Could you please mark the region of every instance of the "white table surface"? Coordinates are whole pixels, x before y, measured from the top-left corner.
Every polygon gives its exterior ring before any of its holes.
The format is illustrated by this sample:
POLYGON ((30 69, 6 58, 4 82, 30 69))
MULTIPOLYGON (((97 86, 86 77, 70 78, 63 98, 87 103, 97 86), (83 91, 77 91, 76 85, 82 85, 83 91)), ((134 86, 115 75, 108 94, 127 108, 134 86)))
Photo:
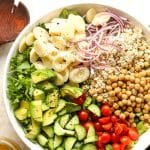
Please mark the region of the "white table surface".
MULTIPOLYGON (((42 16, 50 11, 56 7, 59 7, 63 5, 68 4, 86 2, 95 2, 103 4, 106 4, 114 7, 119 8, 124 11, 135 17, 140 21, 146 26, 147 26, 147 28, 150 23, 150 19, 149 14, 150 14, 149 1, 147 0, 22 0, 22 1, 29 9, 31 20, 31 22, 35 20, 39 17, 42 16)), ((7 55, 12 44, 13 43, 7 43, 9 44, 1 45, 0 48, 0 94, 0 136, 4 136, 10 138, 14 140, 20 145, 23 150, 28 150, 28 149, 22 142, 19 138, 11 125, 6 113, 3 100, 2 93, 2 88, 3 72, 6 60, 7 55)))

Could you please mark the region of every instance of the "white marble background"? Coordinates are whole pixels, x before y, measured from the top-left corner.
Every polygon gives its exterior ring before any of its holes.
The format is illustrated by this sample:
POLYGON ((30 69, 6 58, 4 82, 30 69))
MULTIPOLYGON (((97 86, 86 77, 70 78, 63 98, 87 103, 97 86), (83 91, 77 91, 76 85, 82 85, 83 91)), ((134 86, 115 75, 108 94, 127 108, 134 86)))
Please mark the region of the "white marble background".
MULTIPOLYGON (((61 6, 66 4, 70 4, 80 2, 95 2, 103 4, 105 4, 119 8, 124 11, 135 17, 140 21, 146 26, 147 26, 147 28, 150 23, 150 15, 149 17, 150 11, 149 4, 150 2, 147 0, 22 0, 22 1, 29 9, 31 20, 31 22, 35 20, 39 17, 42 16, 56 7, 61 6)), ((0 46, 0 136, 2 136, 10 138, 14 140, 20 145, 23 150, 28 150, 28 148, 24 145, 16 134, 12 126, 11 125, 6 113, 3 100, 2 93, 2 88, 3 72, 6 60, 6 58, 12 43, 10 43, 0 46)))

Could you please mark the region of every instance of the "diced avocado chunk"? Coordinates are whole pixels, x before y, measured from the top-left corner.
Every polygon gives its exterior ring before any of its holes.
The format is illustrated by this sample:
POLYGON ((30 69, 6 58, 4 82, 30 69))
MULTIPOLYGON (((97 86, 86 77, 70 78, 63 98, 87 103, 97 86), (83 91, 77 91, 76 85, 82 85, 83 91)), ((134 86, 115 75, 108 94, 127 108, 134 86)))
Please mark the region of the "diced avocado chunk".
POLYGON ((37 139, 38 143, 42 146, 46 146, 46 145, 48 142, 48 140, 44 135, 40 134, 37 136, 37 139))
POLYGON ((44 102, 42 102, 42 111, 45 111, 49 109, 49 106, 44 102))
POLYGON ((46 99, 46 103, 49 107, 54 108, 58 106, 59 94, 58 90, 54 90, 53 92, 48 94, 46 99))
POLYGON ((41 129, 40 125, 41 124, 37 122, 32 119, 32 128, 30 132, 29 130, 28 134, 27 132, 25 136, 29 139, 32 140, 33 140, 37 137, 40 132, 41 129))
POLYGON ((94 114, 95 115, 99 117, 101 116, 100 108, 95 104, 92 104, 88 106, 88 110, 94 114))
POLYGON ((73 147, 77 139, 74 137, 67 137, 65 141, 65 150, 72 150, 73 147))
POLYGON ((42 120, 42 101, 40 100, 36 101, 31 101, 30 104, 30 110, 31 116, 34 120, 38 122, 42 122, 43 118, 42 120))
POLYGON ((92 98, 89 96, 87 97, 86 98, 83 104, 83 108, 84 106, 85 108, 89 106, 92 102, 92 98))
POLYGON ((60 124, 63 129, 69 120, 70 116, 69 114, 68 114, 63 115, 60 119, 60 124))
POLYGON ((31 73, 31 78, 33 83, 38 83, 42 81, 45 81, 46 80, 55 78, 56 76, 55 72, 49 69, 40 69, 38 70, 37 70, 31 73))
POLYGON ((97 150, 96 146, 93 144, 85 144, 82 149, 83 150, 97 150))
POLYGON ((56 111, 54 109, 50 109, 46 111, 43 116, 43 126, 47 126, 53 124, 51 123, 55 123, 54 122, 57 117, 57 116, 54 112, 56 111))
POLYGON ((83 89, 79 88, 80 87, 75 87, 67 85, 64 85, 61 89, 61 96, 63 97, 67 97, 71 99, 77 98, 81 96, 83 93, 83 89))
POLYGON ((44 91, 43 91, 39 89, 35 89, 33 93, 34 100, 44 100, 45 99, 45 95, 44 91))
POLYGON ((65 107, 66 103, 63 99, 60 99, 58 103, 58 106, 55 111, 57 114, 59 112, 65 107))
POLYGON ((20 103, 20 108, 24 108, 29 109, 29 102, 28 102, 24 100, 23 99, 20 103))
POLYGON ((50 150, 54 150, 54 139, 52 138, 51 137, 48 141, 48 146, 50 150))
POLYGON ((86 132, 85 128, 81 125, 77 124, 79 125, 75 125, 75 129, 77 136, 77 137, 79 141, 84 139, 86 136, 86 132))
POLYGON ((48 81, 43 81, 45 82, 41 82, 39 85, 39 89, 40 88, 45 91, 52 92, 53 90, 57 90, 57 87, 53 84, 48 81))
POLYGON ((28 116, 28 109, 24 108, 20 108, 16 110, 15 111, 15 115, 17 119, 21 121, 21 120, 25 120, 28 116))
POLYGON ((79 124, 79 119, 77 115, 74 115, 70 121, 69 121, 65 127, 66 129, 70 130, 74 130, 75 129, 75 125, 79 124))
POLYGON ((46 135, 50 138, 54 137, 54 131, 53 126, 46 126, 41 129, 46 133, 46 135))
POLYGON ((55 135, 54 140, 54 148, 56 148, 61 145, 62 141, 63 143, 63 138, 64 137, 55 135))

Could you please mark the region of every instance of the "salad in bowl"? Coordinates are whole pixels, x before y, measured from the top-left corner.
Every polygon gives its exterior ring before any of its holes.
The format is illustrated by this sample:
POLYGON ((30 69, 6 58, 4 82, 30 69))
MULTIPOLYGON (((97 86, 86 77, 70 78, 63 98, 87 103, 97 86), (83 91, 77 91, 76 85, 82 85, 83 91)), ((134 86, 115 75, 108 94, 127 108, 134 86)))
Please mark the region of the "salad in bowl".
POLYGON ((18 135, 20 131, 23 140, 32 148, 31 143, 35 143, 37 147, 32 149, 59 150, 130 150, 134 147, 142 134, 148 130, 150 123, 150 117, 149 113, 150 109, 150 44, 141 26, 136 26, 130 18, 120 14, 107 7, 102 9, 89 5, 85 11, 81 13, 78 8, 64 8, 60 10, 58 14, 45 21, 40 21, 21 37, 15 49, 15 54, 10 54, 6 76, 7 83, 6 87, 7 91, 6 96, 9 102, 13 119, 19 128, 18 135))

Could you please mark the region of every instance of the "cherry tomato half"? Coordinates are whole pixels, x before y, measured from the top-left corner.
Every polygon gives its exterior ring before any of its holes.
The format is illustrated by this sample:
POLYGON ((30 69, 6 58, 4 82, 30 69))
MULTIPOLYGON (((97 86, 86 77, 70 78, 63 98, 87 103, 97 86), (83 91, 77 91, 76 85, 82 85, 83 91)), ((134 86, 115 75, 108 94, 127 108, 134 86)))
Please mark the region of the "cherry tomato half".
POLYGON ((73 102, 79 105, 82 105, 84 102, 86 98, 86 94, 84 93, 79 97, 74 99, 73 102))
POLYGON ((102 124, 102 128, 106 131, 109 131, 112 127, 112 123, 111 122, 103 125, 102 124))
POLYGON ((120 144, 116 143, 113 143, 112 146, 112 150, 120 150, 120 144))
POLYGON ((131 139, 132 140, 136 141, 138 139, 139 135, 136 129, 134 128, 129 128, 128 135, 131 139))
POLYGON ((125 145, 127 145, 131 143, 131 139, 127 136, 123 136, 120 138, 120 142, 125 145))
POLYGON ((111 114, 111 109, 109 105, 107 104, 105 104, 101 106, 101 111, 102 115, 106 116, 110 116, 111 114))
POLYGON ((104 131, 100 137, 98 137, 102 140, 100 141, 105 144, 110 142, 111 137, 109 133, 105 132, 104 131))
POLYGON ((100 123, 98 122, 94 122, 93 125, 94 123, 94 127, 96 131, 102 131, 102 128, 100 123))
POLYGON ((89 112, 85 110, 80 110, 78 114, 79 118, 79 120, 84 122, 88 120, 89 116, 89 112))
POLYGON ((98 119, 98 121, 102 124, 106 124, 110 122, 110 116, 106 117, 103 117, 98 119))
POLYGON ((120 135, 123 131, 123 127, 122 124, 118 123, 115 123, 115 127, 114 125, 116 135, 120 135))
POLYGON ((111 142, 114 143, 120 142, 120 136, 115 134, 116 133, 112 133, 111 136, 111 142))
POLYGON ((119 118, 117 116, 113 115, 111 117, 111 122, 114 123, 118 122, 119 120, 119 118))
POLYGON ((83 125, 86 130, 87 132, 90 126, 94 126, 92 121, 89 121, 83 124, 83 125))

